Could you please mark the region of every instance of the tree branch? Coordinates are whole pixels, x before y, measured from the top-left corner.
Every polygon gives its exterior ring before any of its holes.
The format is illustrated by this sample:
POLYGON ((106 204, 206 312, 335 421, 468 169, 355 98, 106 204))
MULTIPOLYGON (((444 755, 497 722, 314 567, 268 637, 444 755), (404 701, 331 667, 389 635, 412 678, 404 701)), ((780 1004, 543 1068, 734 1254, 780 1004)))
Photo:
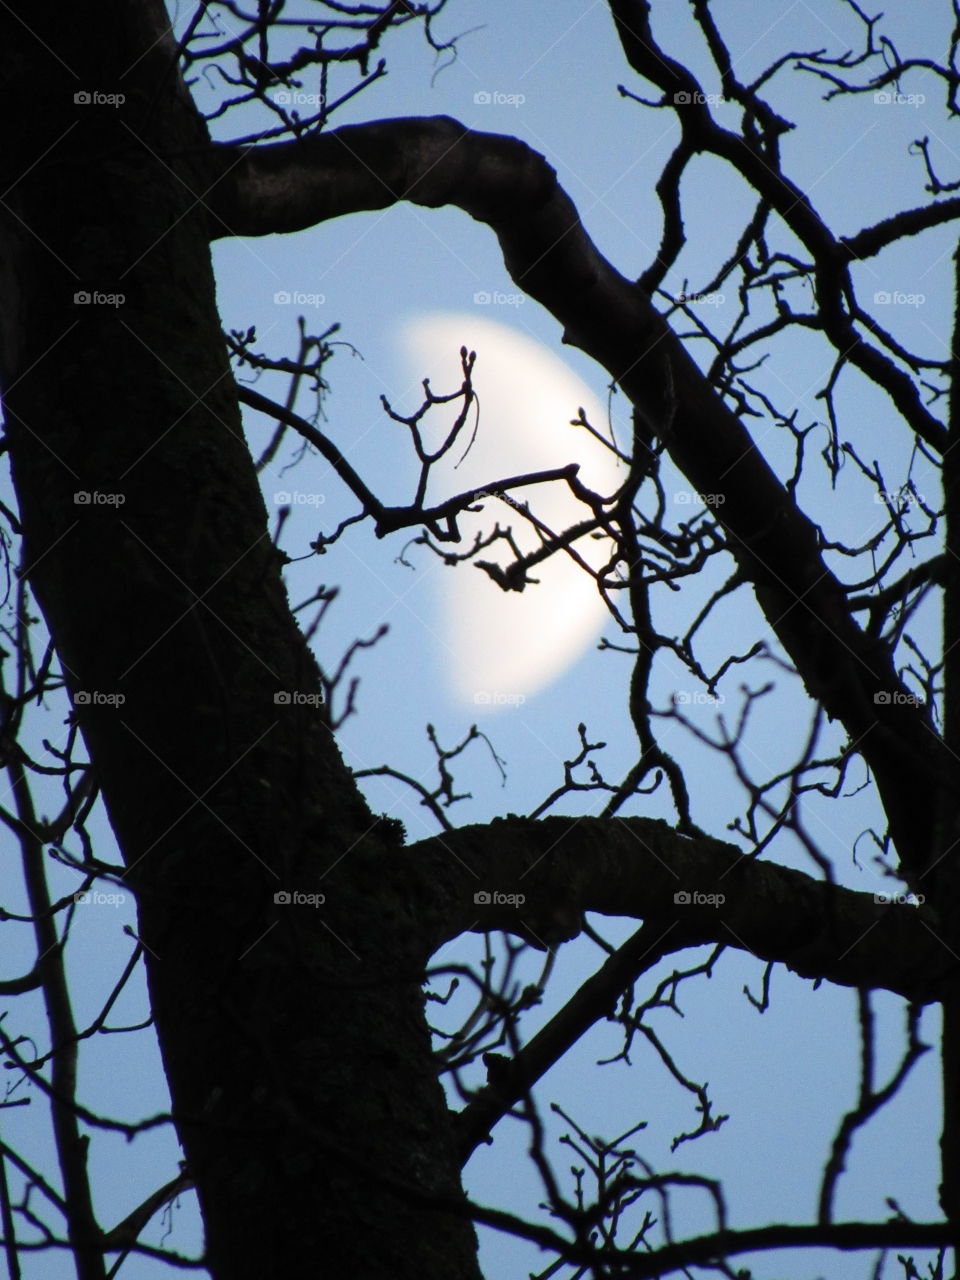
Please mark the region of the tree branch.
POLYGON ((127 1249, 136 1244, 141 1232, 158 1210, 162 1208, 183 1192, 192 1188, 194 1184, 188 1173, 183 1170, 176 1177, 154 1192, 112 1229, 103 1233, 101 1245, 104 1250, 127 1249))
POLYGON ((851 740, 873 770, 902 862, 918 877, 927 863, 941 746, 925 714, 899 680, 888 648, 853 622, 842 587, 821 558, 817 528, 795 504, 758 450, 746 429, 697 366, 646 293, 615 270, 588 238, 572 203, 544 158, 516 139, 472 132, 448 117, 373 122, 274 147, 213 147, 211 185, 205 196, 213 235, 257 235, 294 231, 343 214, 383 208, 403 198, 428 207, 455 205, 492 227, 499 239, 508 271, 523 290, 538 300, 565 326, 564 341, 579 346, 614 377, 697 492, 724 496, 715 509, 731 540, 731 550, 753 585, 766 618, 793 660, 811 696, 845 726, 851 740))
POLYGON ((631 1268, 622 1272, 624 1280, 648 1280, 691 1266, 708 1263, 740 1253, 802 1247, 830 1247, 842 1250, 901 1248, 939 1248, 952 1244, 950 1228, 946 1223, 916 1223, 893 1221, 884 1223, 852 1222, 826 1226, 791 1224, 735 1230, 727 1230, 665 1246, 642 1258, 631 1268))
POLYGON ((618 998, 629 985, 672 950, 674 924, 658 927, 645 924, 609 956, 597 972, 587 979, 551 1020, 518 1052, 509 1059, 496 1059, 496 1068, 488 1068, 488 1082, 456 1117, 461 1155, 464 1162, 514 1103, 527 1094, 532 1087, 596 1021, 612 1012, 618 998))
POLYGON ((750 858, 734 846, 708 837, 687 838, 662 821, 643 818, 546 818, 534 820, 512 816, 439 834, 405 849, 406 871, 419 882, 416 890, 424 924, 423 944, 432 951, 463 931, 505 930, 547 948, 578 934, 584 912, 640 919, 673 929, 662 941, 663 955, 696 945, 721 943, 782 964, 800 976, 860 988, 882 988, 923 1003, 936 1000, 960 961, 940 937, 939 921, 930 908, 895 904, 812 878, 802 872, 750 858))
POLYGON ((851 362, 886 392, 916 434, 940 454, 947 446, 947 429, 925 408, 912 375, 902 370, 856 331, 847 303, 854 296, 844 252, 805 192, 781 171, 777 139, 786 126, 756 94, 749 94, 751 111, 763 122, 763 144, 722 128, 713 119, 700 84, 688 67, 669 58, 654 40, 650 22, 651 7, 648 0, 608 0, 626 58, 634 70, 664 92, 664 106, 672 102, 681 122, 683 143, 688 153, 711 153, 725 160, 778 214, 814 257, 819 315, 823 330, 842 358, 851 362))

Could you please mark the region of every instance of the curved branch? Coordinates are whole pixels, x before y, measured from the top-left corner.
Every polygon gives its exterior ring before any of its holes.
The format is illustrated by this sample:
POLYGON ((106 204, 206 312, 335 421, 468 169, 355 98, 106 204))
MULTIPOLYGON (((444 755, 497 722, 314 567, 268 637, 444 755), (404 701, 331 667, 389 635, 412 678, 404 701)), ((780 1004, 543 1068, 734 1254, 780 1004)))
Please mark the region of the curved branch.
POLYGON ((406 871, 416 882, 417 899, 423 906, 423 945, 432 951, 464 931, 505 930, 545 948, 578 934, 584 911, 655 922, 663 954, 696 945, 721 943, 782 964, 800 976, 860 988, 882 988, 923 1003, 935 1000, 960 960, 940 936, 939 921, 931 909, 898 905, 812 878, 802 872, 750 858, 734 846, 709 837, 686 838, 660 820, 641 818, 546 818, 534 820, 512 816, 439 834, 404 849, 406 871))
POLYGON ((237 383, 237 395, 241 402, 295 430, 320 452, 363 505, 366 511, 379 518, 384 508, 331 440, 291 409, 272 400, 248 386, 237 383))
POLYGON ((437 532, 436 526, 443 520, 448 524, 448 540, 459 540, 455 518, 486 497, 508 497, 510 490, 564 480, 578 497, 589 493, 577 482, 578 464, 516 475, 477 486, 431 507, 414 504, 407 507, 384 507, 330 439, 295 412, 242 384, 237 385, 239 401, 295 430, 320 452, 374 520, 376 536, 381 538, 393 532, 422 524, 437 532))
POLYGON ((193 1180, 184 1169, 177 1176, 155 1191, 113 1228, 103 1233, 101 1245, 104 1250, 124 1249, 128 1250, 137 1243, 140 1234, 155 1214, 183 1192, 190 1189, 194 1186, 193 1180))
POLYGON ((782 172, 774 139, 785 127, 755 95, 751 106, 765 115, 769 142, 763 148, 737 133, 721 128, 712 118, 699 83, 688 68, 668 57, 655 43, 650 24, 649 0, 608 0, 626 58, 636 72, 658 86, 679 108, 683 139, 689 151, 712 153, 728 162, 755 191, 772 206, 813 257, 816 265, 816 285, 824 332, 841 357, 854 365, 886 392, 913 430, 933 449, 942 454, 947 444, 947 431, 922 402, 913 379, 858 333, 844 301, 853 296, 845 254, 806 194, 782 172))
POLYGON ((902 211, 839 241, 842 250, 851 261, 860 261, 877 254, 899 239, 917 234, 950 221, 960 218, 960 196, 936 203, 902 211))
POLYGON ((544 158, 516 139, 472 132, 448 117, 371 122, 288 144, 248 148, 223 146, 211 148, 211 186, 205 197, 214 235, 258 235, 298 230, 341 214, 384 208, 403 198, 427 207, 454 205, 489 225, 499 237, 507 270, 526 293, 536 298, 565 326, 564 340, 580 347, 613 376, 697 492, 723 495, 716 508, 742 571, 752 581, 765 616, 795 664, 811 696, 842 724, 874 773, 902 862, 918 877, 929 859, 942 747, 925 714, 898 679, 889 650, 854 624, 843 589, 822 559, 816 526, 799 510, 720 393, 703 374, 644 291, 613 268, 589 239, 571 202, 544 158))

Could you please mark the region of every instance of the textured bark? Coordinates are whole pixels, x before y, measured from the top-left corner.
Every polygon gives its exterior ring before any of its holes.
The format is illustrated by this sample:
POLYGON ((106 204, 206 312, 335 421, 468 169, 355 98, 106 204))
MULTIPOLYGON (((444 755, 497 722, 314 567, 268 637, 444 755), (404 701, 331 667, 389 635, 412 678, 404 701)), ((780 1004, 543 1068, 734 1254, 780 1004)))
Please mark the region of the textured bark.
POLYGON ((437 946, 465 930, 503 929, 543 947, 578 934, 584 912, 641 919, 671 928, 669 951, 709 942, 723 943, 786 966, 798 975, 855 987, 883 988, 922 1003, 939 1000, 954 979, 956 957, 944 941, 942 922, 930 909, 875 901, 873 896, 819 881, 799 871, 748 857, 734 846, 709 838, 687 838, 659 820, 548 817, 537 821, 512 816, 487 825, 467 826, 422 841, 405 851, 426 937, 437 946), (506 896, 479 906, 473 897, 478 889, 506 896))
MULTIPOLYGON (((944 937, 954 956, 960 956, 960 922, 956 908, 960 891, 960 867, 957 860, 960 847, 960 638, 960 440, 960 246, 954 255, 955 289, 951 356, 952 372, 949 424, 951 444, 944 457, 943 475, 948 573, 944 585, 943 626, 944 678, 944 739, 952 764, 951 785, 943 787, 938 812, 935 880, 937 900, 943 904, 944 937)), ((955 969, 943 1005, 943 1124, 941 1140, 941 1207, 953 1226, 955 1248, 960 1248, 960 980, 955 969)))
POLYGON ((0 232, 4 320, 0 361, 9 445, 25 537, 27 568, 73 691, 124 696, 123 706, 81 705, 77 712, 137 899, 153 1009, 180 1133, 202 1205, 211 1270, 219 1280, 317 1275, 448 1278, 476 1276, 474 1232, 467 1218, 435 1209, 457 1201, 459 1181, 447 1108, 432 1064, 420 986, 423 964, 394 868, 396 849, 366 808, 316 707, 274 704, 275 691, 319 692, 317 672, 288 607, 220 335, 204 214, 191 195, 206 134, 179 82, 160 3, 22 7, 28 23, 0 15, 4 65, 0 109, 8 125, 2 160, 6 207, 0 232), (326 895, 323 909, 274 904, 275 892, 294 889, 326 895), (74 104, 77 90, 124 94, 123 105, 74 104), (124 296, 123 303, 73 303, 76 291, 124 296), (122 496, 123 502, 76 504, 75 492, 122 496))

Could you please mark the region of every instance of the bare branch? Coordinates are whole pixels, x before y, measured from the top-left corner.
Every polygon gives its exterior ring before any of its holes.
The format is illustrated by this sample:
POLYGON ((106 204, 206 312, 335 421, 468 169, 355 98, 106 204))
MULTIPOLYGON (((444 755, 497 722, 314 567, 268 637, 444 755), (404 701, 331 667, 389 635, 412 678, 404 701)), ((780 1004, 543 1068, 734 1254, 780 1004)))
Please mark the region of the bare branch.
POLYGON ((414 844, 404 852, 411 872, 421 881, 425 905, 425 944, 434 949, 461 931, 504 930, 551 946, 579 934, 584 911, 674 925, 669 935, 670 950, 719 942, 783 964, 802 977, 827 980, 846 986, 886 989, 922 1002, 931 1001, 958 963, 930 909, 897 904, 819 881, 792 869, 750 858, 731 845, 707 837, 689 838, 659 820, 546 817, 537 821, 510 816, 485 826, 465 826, 414 844))

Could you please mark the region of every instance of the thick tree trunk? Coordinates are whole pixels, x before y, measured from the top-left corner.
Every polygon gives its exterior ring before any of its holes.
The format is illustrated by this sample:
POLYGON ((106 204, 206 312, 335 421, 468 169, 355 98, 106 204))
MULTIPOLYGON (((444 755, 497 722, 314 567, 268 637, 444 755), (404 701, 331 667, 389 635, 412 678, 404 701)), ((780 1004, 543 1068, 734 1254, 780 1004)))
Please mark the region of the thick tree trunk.
MULTIPOLYGON (((944 738, 951 764, 951 776, 941 789, 931 883, 939 909, 945 945, 955 960, 960 953, 960 927, 956 907, 960 885, 960 655, 960 257, 960 245, 954 253, 954 312, 951 347, 950 446, 944 453, 943 477, 947 556, 949 569, 944 586, 943 606, 944 700, 944 738)), ((960 982, 955 975, 943 1002, 943 1123, 941 1139, 941 1206, 954 1231, 955 1258, 960 1259, 960 1059, 960 982)))
POLYGON ((23 21, 3 10, 0 110, 7 127, 0 166, 7 195, 0 230, 0 363, 9 445, 24 529, 27 570, 54 639, 138 902, 153 1009, 181 1137, 203 1207, 211 1271, 220 1280, 249 1276, 476 1277, 473 1228, 463 1216, 436 1208, 461 1196, 448 1115, 431 1060, 420 985, 423 963, 393 844, 366 810, 316 705, 276 705, 275 692, 318 693, 317 672, 288 608, 220 337, 204 219, 192 193, 206 138, 178 76, 159 0, 88 7, 18 5, 23 21), (280 890, 326 895, 323 907, 275 904, 280 890))

